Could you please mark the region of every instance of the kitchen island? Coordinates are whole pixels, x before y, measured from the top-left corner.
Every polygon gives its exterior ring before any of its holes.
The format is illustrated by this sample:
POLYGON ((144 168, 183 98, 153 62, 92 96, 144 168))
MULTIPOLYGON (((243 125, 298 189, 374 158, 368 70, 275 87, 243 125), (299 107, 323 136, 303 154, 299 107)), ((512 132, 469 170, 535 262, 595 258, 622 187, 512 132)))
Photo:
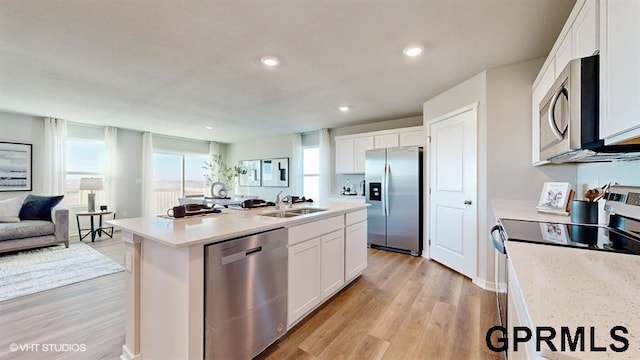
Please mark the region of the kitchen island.
POLYGON ((304 213, 289 217, 267 216, 273 213, 273 208, 245 210, 224 209, 222 213, 178 219, 170 219, 157 216, 115 220, 108 222, 122 230, 122 238, 126 246, 125 263, 126 329, 121 359, 204 359, 205 247, 209 245, 271 230, 283 228, 287 230, 289 257, 288 283, 308 283, 312 280, 304 278, 308 270, 291 266, 305 267, 307 263, 304 258, 296 258, 296 249, 304 247, 309 250, 316 243, 318 260, 317 289, 289 286, 287 330, 358 276, 366 266, 366 205, 354 203, 295 204, 291 210, 302 208, 322 209, 322 211, 304 213), (320 252, 336 251, 322 258, 320 252), (317 291, 309 295, 308 290, 317 291))

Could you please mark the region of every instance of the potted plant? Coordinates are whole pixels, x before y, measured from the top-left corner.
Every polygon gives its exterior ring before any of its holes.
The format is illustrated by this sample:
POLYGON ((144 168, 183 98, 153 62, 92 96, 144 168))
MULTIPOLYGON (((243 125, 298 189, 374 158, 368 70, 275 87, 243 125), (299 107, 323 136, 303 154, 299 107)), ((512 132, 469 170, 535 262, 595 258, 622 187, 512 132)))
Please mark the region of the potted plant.
MULTIPOLYGON (((228 166, 223 158, 221 154, 215 154, 211 156, 211 161, 204 161, 203 169, 209 171, 204 175, 207 186, 211 186, 216 183, 220 183, 224 184, 224 188, 227 189, 232 185, 234 180, 240 175, 246 173, 246 170, 239 166, 228 166)), ((213 192, 211 196, 214 196, 213 192)))

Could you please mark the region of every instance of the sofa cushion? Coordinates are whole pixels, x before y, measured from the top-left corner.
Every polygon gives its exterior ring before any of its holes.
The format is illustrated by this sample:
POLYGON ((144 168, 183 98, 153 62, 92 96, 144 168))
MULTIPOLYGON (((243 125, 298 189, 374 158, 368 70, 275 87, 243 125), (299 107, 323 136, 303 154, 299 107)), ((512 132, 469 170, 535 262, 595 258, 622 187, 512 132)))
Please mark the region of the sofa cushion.
POLYGON ((20 222, 19 214, 25 199, 25 195, 20 197, 14 198, 0 201, 0 223, 7 222, 20 222))
POLYGON ((0 223, 0 241, 7 240, 34 237, 54 234, 54 225, 51 221, 33 220, 27 220, 15 223, 0 223))
POLYGON ((26 197, 19 214, 20 220, 41 220, 50 221, 52 220, 51 215, 52 208, 54 207, 63 199, 64 195, 54 196, 40 196, 31 194, 26 197))

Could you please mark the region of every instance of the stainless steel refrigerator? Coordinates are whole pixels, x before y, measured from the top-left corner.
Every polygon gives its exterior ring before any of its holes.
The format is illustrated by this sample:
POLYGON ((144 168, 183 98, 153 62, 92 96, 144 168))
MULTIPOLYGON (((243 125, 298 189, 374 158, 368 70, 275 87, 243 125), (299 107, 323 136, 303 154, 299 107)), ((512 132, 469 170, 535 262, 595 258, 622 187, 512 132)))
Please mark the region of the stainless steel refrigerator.
POLYGON ((365 173, 365 178, 367 186, 368 219, 368 246, 420 256, 422 249, 423 225, 423 164, 422 147, 406 147, 370 150, 366 152, 365 173))

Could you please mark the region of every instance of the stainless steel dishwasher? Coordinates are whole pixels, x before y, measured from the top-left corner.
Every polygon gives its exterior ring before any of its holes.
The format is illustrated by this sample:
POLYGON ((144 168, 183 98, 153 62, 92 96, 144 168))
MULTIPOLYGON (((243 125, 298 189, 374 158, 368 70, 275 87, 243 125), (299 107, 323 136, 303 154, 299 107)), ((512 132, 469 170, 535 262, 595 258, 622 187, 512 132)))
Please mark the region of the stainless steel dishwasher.
POLYGON ((205 329, 204 358, 212 360, 227 359, 252 359, 285 333, 287 320, 287 231, 281 228, 219 243, 205 246, 205 329))

